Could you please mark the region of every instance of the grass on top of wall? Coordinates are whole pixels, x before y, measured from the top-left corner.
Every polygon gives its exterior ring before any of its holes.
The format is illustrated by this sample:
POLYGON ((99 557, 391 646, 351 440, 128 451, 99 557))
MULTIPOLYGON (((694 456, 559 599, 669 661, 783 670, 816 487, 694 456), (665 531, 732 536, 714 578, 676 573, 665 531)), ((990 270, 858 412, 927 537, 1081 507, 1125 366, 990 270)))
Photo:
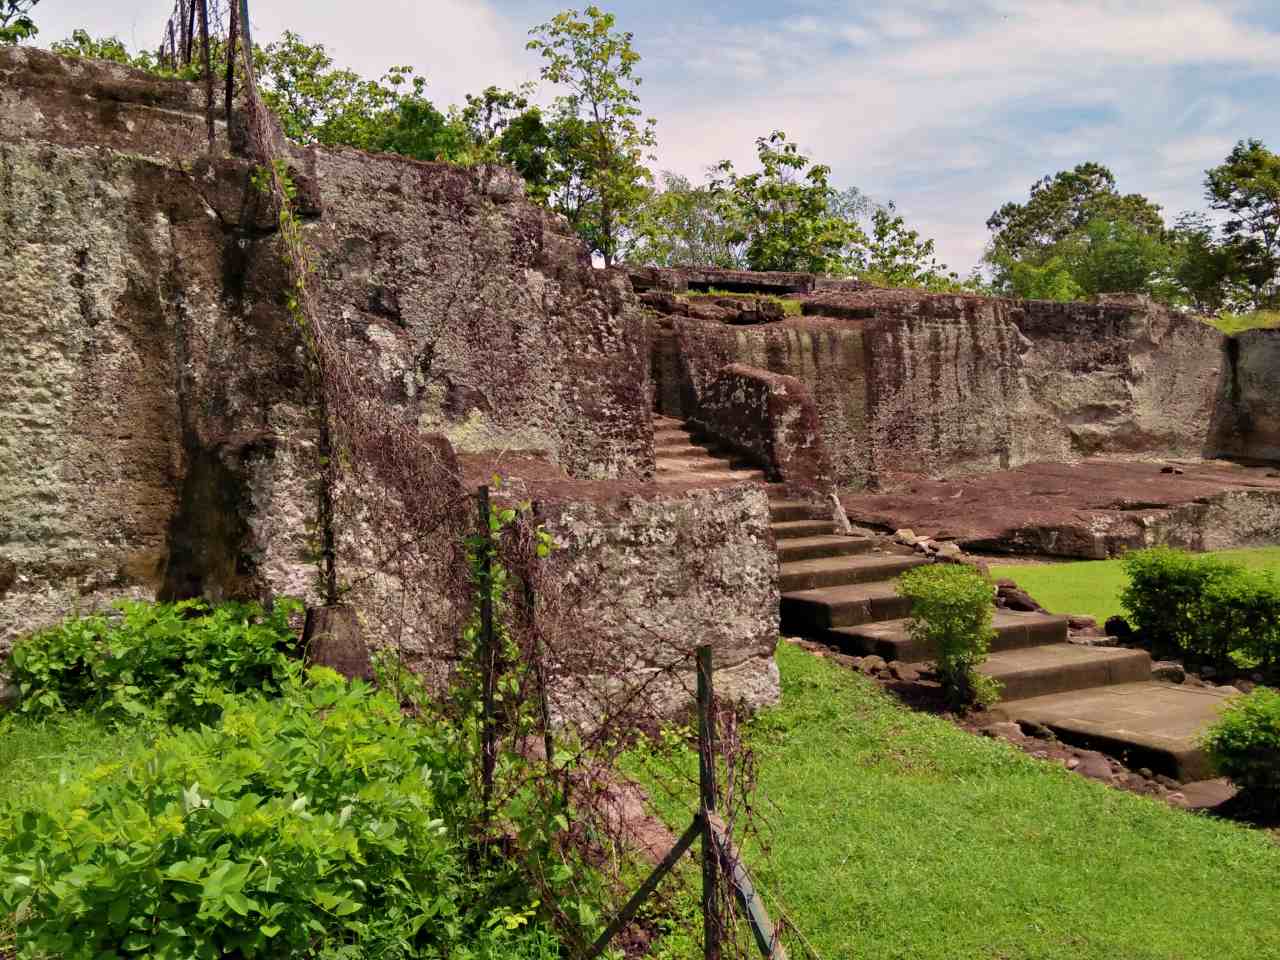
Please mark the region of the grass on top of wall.
MULTIPOLYGON (((1051 613, 1093 616, 1101 626, 1110 616, 1123 615, 1119 596, 1128 582, 1119 559, 1101 561, 1023 564, 991 564, 990 569, 992 577, 1012 579, 1051 613)), ((1238 563, 1250 568, 1272 570, 1280 577, 1280 547, 1260 547, 1215 552, 1215 556, 1238 563)))
POLYGON ((1224 313, 1209 320, 1211 324, 1227 335, 1234 335, 1251 329, 1262 328, 1280 328, 1280 311, 1271 311, 1263 310, 1246 313, 1224 313))
MULTIPOLYGON (((771 850, 749 841, 742 852, 775 919, 784 911, 822 958, 899 958, 903 960, 1164 960, 1252 960, 1275 955, 1280 907, 1280 845, 1264 834, 1110 788, 1024 754, 1005 742, 971 735, 947 720, 907 709, 866 678, 785 643, 777 651, 784 699, 752 723, 747 736, 757 755, 758 783, 753 805, 771 850)), ((642 781, 674 783, 668 766, 674 762, 696 784, 696 756, 684 748, 676 754, 637 752, 632 770, 642 781)), ((655 789, 663 816, 678 831, 686 824, 697 787, 674 800, 655 789)), ((666 938, 656 957, 698 957, 698 931, 681 929, 666 938)), ((792 957, 815 956, 792 934, 787 945, 792 957)), ((695 868, 682 874, 684 902, 698 881, 695 868)))

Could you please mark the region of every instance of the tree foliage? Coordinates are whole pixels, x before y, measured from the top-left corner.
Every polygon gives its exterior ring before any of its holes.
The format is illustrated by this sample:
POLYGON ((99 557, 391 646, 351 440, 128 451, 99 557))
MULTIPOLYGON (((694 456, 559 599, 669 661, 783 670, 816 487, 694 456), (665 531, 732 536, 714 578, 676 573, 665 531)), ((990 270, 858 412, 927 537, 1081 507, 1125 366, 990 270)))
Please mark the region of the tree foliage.
POLYGON ((707 185, 696 186, 686 177, 666 170, 660 177, 661 187, 650 195, 637 211, 627 249, 627 257, 631 262, 663 267, 684 266, 710 266, 728 269, 744 269, 746 265, 737 233, 726 219, 723 198, 707 185))
POLYGON ((1247 291, 1251 306, 1258 309, 1274 306, 1280 298, 1280 156, 1270 151, 1259 139, 1240 140, 1223 163, 1207 171, 1205 181, 1206 197, 1213 209, 1224 213, 1228 217, 1222 226, 1223 244, 1229 277, 1247 291))
POLYGON ((656 143, 653 118, 643 118, 637 92, 642 80, 634 71, 641 58, 632 45, 633 34, 615 30, 615 17, 593 5, 583 11, 567 10, 531 30, 527 48, 539 53, 544 60, 541 77, 567 91, 555 100, 555 121, 551 141, 558 168, 551 176, 550 197, 553 206, 568 218, 587 243, 611 266, 621 250, 626 227, 649 192, 652 176, 645 163, 656 143))
POLYGON ((732 239, 743 246, 745 263, 751 270, 794 271, 834 274, 846 274, 852 249, 864 243, 866 236, 855 220, 843 214, 836 204, 838 193, 830 184, 830 167, 810 161, 779 129, 755 141, 760 170, 740 175, 729 160, 719 163, 709 189, 721 198, 732 239))
POLYGON ((40 0, 0 0, 0 45, 13 45, 35 36, 39 32, 30 13, 40 0))

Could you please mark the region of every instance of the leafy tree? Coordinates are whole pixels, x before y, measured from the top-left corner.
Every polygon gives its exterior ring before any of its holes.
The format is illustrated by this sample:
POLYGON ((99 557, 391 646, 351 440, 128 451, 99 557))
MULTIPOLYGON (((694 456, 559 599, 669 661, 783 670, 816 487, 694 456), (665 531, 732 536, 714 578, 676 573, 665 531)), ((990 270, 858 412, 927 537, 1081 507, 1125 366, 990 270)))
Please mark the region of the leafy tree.
POLYGON ((122 41, 116 36, 94 38, 84 29, 76 29, 69 38, 51 44, 50 49, 59 54, 113 62, 154 72, 159 72, 159 66, 154 56, 146 50, 136 55, 131 55, 122 41))
POLYGON ((1173 261, 1171 280, 1177 291, 1178 300, 1200 313, 1215 313, 1237 300, 1232 277, 1234 270, 1234 258, 1231 251, 1217 240, 1216 229, 1204 213, 1183 212, 1169 232, 1173 261))
POLYGON ((717 165, 711 191, 723 197, 734 242, 744 245, 744 260, 750 269, 838 274, 847 274, 853 249, 866 243, 866 237, 861 227, 840 208, 840 194, 829 184, 830 167, 810 161, 782 131, 775 131, 767 137, 756 138, 759 171, 740 176, 728 160, 717 165))
POLYGON ((1158 206, 1140 194, 1119 194, 1113 173, 1101 164, 1088 162, 1033 183, 1027 203, 1007 203, 990 216, 986 225, 994 233, 985 259, 993 268, 997 288, 1016 296, 1054 295, 1054 299, 1071 298, 1102 292, 1156 292, 1169 262, 1165 226, 1158 206))
POLYGON ((1249 291, 1250 306, 1258 310, 1280 302, 1280 156, 1268 150, 1260 139, 1240 140, 1223 163, 1206 171, 1206 196, 1212 208, 1228 215, 1222 229, 1225 247, 1231 259, 1230 276, 1249 291))
POLYGON ((546 60, 540 76, 569 90, 556 100, 552 149, 559 168, 552 174, 550 195, 553 207, 563 213, 607 266, 612 264, 620 251, 626 226, 649 192, 652 176, 645 164, 647 153, 656 143, 653 118, 643 119, 637 90, 642 80, 633 72, 641 57, 632 47, 632 33, 614 31, 615 17, 591 5, 582 12, 567 10, 531 30, 527 48, 538 52, 546 60))
POLYGON ((0 45, 14 45, 34 36, 39 32, 30 14, 32 9, 40 0, 0 0, 0 45))
POLYGON ((545 203, 551 192, 555 160, 553 156, 553 132, 545 121, 541 108, 531 103, 533 84, 525 84, 516 90, 507 90, 494 86, 487 87, 479 94, 466 94, 464 107, 457 114, 457 119, 465 129, 471 144, 469 160, 473 162, 504 163, 514 168, 525 179, 528 196, 545 203))
POLYGON ((630 262, 659 266, 711 266, 729 269, 742 269, 746 266, 741 243, 735 239, 739 235, 727 218, 723 198, 708 186, 695 186, 684 176, 666 170, 661 176, 661 189, 654 192, 641 207, 634 222, 627 253, 630 262))
POLYGON ((965 287, 957 275, 935 259, 935 240, 920 237, 918 231, 907 227, 902 216, 897 215, 894 203, 873 209, 871 216, 871 229, 854 271, 860 278, 879 285, 891 287, 914 287, 935 290, 957 290, 965 287))

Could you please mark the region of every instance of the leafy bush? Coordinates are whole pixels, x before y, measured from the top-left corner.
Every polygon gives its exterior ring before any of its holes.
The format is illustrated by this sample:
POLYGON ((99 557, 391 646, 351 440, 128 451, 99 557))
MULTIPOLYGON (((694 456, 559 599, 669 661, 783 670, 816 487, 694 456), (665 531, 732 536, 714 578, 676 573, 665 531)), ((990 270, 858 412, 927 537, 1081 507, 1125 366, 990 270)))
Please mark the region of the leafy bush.
POLYGON ((1169 646, 1220 663, 1226 663, 1233 654, 1266 663, 1280 658, 1280 582, 1267 572, 1253 571, 1209 555, 1200 555, 1163 547, 1129 553, 1122 562, 1130 579, 1120 598, 1131 620, 1153 647, 1169 646))
POLYGON ((1232 780, 1251 799, 1262 807, 1280 810, 1280 691, 1259 687, 1249 695, 1233 699, 1224 709, 1221 717, 1204 735, 1203 744, 1219 772, 1232 780))
POLYGON ((97 615, 73 619, 20 640, 12 650, 8 671, 22 693, 21 710, 36 717, 76 708, 98 709, 113 719, 148 716, 188 726, 214 718, 218 711, 214 695, 222 691, 277 691, 295 663, 299 642, 288 620, 301 607, 296 601, 277 601, 269 612, 256 603, 223 603, 213 608, 198 599, 173 603, 121 602, 115 617, 97 615))
POLYGON ((469 866, 460 845, 461 821, 471 812, 466 792, 468 753, 450 728, 404 719, 393 699, 320 668, 286 685, 285 698, 216 696, 223 710, 217 725, 167 734, 133 760, 99 766, 79 779, 33 792, 0 816, 0 906, 13 915, 22 956, 54 955, 70 960, 128 953, 161 958, 239 956, 541 958, 555 956, 554 941, 531 919, 536 903, 502 893, 513 879, 490 868, 469 866))
POLYGON ((909 629, 912 637, 937 651, 937 668, 949 697, 955 705, 990 704, 999 698, 998 682, 977 672, 977 667, 985 660, 992 637, 993 589, 989 581, 971 567, 959 564, 935 564, 910 570, 899 579, 899 593, 913 602, 909 629))

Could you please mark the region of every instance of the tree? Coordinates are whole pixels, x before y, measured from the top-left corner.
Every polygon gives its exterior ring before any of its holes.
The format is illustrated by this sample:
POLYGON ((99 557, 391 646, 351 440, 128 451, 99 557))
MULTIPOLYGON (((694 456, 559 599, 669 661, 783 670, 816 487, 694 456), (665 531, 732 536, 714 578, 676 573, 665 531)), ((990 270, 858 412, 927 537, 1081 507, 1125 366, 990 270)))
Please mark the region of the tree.
POLYGON ((875 206, 871 215, 872 229, 854 271, 860 278, 879 285, 891 287, 913 287, 934 290, 956 290, 966 288, 957 275, 935 259, 935 240, 920 237, 918 231, 907 227, 902 216, 897 215, 895 205, 891 202, 884 206, 875 206))
POLYGON ((1178 217, 1170 231, 1173 261, 1172 281, 1177 291, 1178 301, 1200 313, 1209 314, 1214 313, 1236 302, 1238 298, 1233 278, 1234 259, 1230 250, 1218 241, 1216 228, 1204 213, 1185 212, 1178 217))
POLYGON ((645 163, 649 151, 656 143, 653 118, 643 119, 637 91, 642 80, 633 72, 641 57, 632 47, 632 33, 614 31, 615 17, 589 5, 582 14, 571 9, 532 29, 527 48, 538 52, 545 61, 541 77, 570 91, 556 100, 555 133, 552 138, 559 169, 552 179, 551 204, 565 215, 607 266, 612 265, 620 251, 627 222, 648 194, 652 177, 645 163))
POLYGON ((760 171, 740 176, 728 160, 716 166, 710 189, 723 198, 733 241, 743 245, 746 265, 753 270, 796 271, 847 275, 853 250, 866 242, 866 236, 857 222, 840 209, 840 194, 829 184, 830 167, 810 161, 782 131, 775 131, 767 137, 758 137, 756 143, 760 171))
POLYGON ((0 45, 14 45, 34 36, 39 32, 30 14, 32 9, 40 0, 0 0, 0 45))
POLYGON ((1159 206, 1140 194, 1119 194, 1113 173, 1101 164, 1088 162, 1033 183, 1026 203, 1006 203, 986 221, 993 237, 985 258, 994 269, 996 287, 1015 296, 1031 296, 1030 290, 1052 290, 1058 298, 1116 291, 1118 283, 1124 292, 1153 292, 1158 284, 1158 269, 1168 263, 1168 251, 1156 249, 1167 241, 1159 206))
POLYGON ((1223 163, 1206 171, 1205 188, 1211 207, 1228 215, 1222 227, 1223 244, 1230 257, 1230 276, 1249 291, 1249 305, 1256 309, 1270 307, 1280 300, 1280 156, 1268 150, 1260 139, 1240 140, 1223 163))
POLYGON ((157 61, 150 52, 144 51, 136 55, 131 55, 122 41, 117 37, 94 38, 81 28, 72 32, 71 37, 52 43, 49 49, 59 54, 113 62, 159 73, 157 61))
POLYGON ((627 251, 627 259, 633 263, 657 266, 711 266, 728 269, 743 269, 747 266, 738 234, 727 219, 723 198, 708 186, 695 187, 686 177, 667 171, 661 175, 661 189, 654 191, 640 208, 634 221, 627 251))

